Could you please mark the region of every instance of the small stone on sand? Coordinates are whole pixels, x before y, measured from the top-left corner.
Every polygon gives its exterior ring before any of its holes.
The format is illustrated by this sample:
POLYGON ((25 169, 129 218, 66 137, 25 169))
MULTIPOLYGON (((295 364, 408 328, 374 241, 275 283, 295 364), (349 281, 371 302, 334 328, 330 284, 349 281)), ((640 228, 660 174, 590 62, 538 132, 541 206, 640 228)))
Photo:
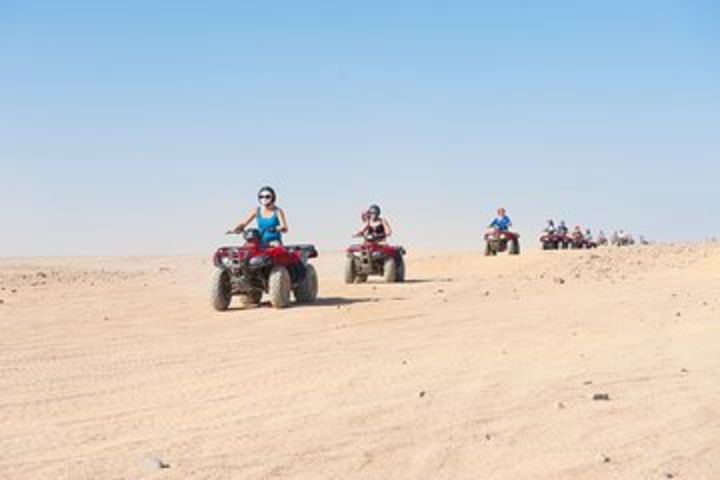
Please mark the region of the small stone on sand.
POLYGON ((170 465, 166 463, 156 456, 149 455, 144 458, 143 463, 147 468, 152 469, 166 469, 170 468, 170 465))

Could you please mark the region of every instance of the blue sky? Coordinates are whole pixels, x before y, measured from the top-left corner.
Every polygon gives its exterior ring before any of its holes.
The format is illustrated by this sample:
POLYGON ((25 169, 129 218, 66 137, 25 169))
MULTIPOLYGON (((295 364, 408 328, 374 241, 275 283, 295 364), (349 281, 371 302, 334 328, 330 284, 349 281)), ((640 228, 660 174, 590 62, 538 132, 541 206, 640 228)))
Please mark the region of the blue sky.
POLYGON ((0 255, 202 253, 224 240, 222 232, 254 205, 258 186, 269 183, 276 187, 292 228, 288 241, 313 241, 328 249, 348 244, 362 207, 380 202, 397 231, 397 241, 420 248, 479 248, 482 229, 499 205, 506 206, 528 245, 536 243, 535 234, 549 216, 603 229, 622 228, 659 240, 701 239, 720 234, 720 209, 716 190, 720 173, 720 5, 713 1, 428 1, 49 2, 0 1, 0 255))

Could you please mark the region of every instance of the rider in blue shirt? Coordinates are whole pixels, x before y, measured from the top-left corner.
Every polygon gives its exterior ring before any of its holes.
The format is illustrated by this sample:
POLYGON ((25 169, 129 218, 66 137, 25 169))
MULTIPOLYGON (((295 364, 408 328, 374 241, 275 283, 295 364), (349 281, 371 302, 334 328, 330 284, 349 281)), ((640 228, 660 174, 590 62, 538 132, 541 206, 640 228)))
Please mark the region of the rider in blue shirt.
POLYGON ((260 235, 260 242, 265 245, 282 245, 282 233, 286 233, 288 230, 287 222, 283 210, 276 205, 276 193, 272 187, 266 186, 261 188, 258 194, 258 199, 260 206, 255 209, 251 210, 245 220, 239 223, 234 229, 227 233, 236 233, 243 230, 255 219, 260 235))
POLYGON ((489 226, 494 229, 504 232, 507 232, 512 225, 512 221, 510 219, 506 214, 506 210, 502 207, 497 210, 497 215, 492 221, 489 226))

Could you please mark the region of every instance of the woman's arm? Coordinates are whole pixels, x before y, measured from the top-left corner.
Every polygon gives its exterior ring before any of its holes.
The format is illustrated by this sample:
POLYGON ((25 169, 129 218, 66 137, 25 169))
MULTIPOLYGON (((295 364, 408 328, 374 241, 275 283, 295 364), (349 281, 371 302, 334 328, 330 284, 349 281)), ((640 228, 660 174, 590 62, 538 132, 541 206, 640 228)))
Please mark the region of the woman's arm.
POLYGON ((279 223, 278 231, 282 233, 287 233, 288 231, 288 224, 283 210, 279 208, 278 209, 278 213, 277 211, 279 223))
POLYGON ((355 237, 360 237, 364 236, 364 235, 367 230, 369 226, 369 223, 365 222, 363 225, 355 234, 352 235, 355 237))
POLYGON ((236 233, 241 230, 245 230, 243 229, 254 220, 256 215, 256 210, 252 209, 248 214, 245 220, 240 222, 236 227, 228 231, 227 233, 236 233))
POLYGON ((387 237, 391 236, 392 234, 392 229, 390 226, 389 222, 385 219, 383 217, 382 221, 382 225, 383 224, 386 236, 387 237))

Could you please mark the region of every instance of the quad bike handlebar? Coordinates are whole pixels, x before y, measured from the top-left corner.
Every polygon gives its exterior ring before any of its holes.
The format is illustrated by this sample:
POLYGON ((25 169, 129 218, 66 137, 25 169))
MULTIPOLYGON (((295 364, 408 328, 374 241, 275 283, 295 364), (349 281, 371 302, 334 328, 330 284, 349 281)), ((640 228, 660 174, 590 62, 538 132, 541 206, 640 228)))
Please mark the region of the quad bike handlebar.
POLYGON ((376 236, 371 233, 359 233, 361 234, 355 233, 357 234, 353 234, 353 238, 362 238, 366 241, 371 242, 375 242, 384 240, 388 237, 384 236, 376 236))
MULTIPOLYGON (((245 228, 238 228, 240 229, 229 230, 224 233, 227 235, 241 235, 245 232, 245 228)), ((277 227, 272 227, 267 229, 264 231, 271 232, 276 232, 278 231, 277 227)))

